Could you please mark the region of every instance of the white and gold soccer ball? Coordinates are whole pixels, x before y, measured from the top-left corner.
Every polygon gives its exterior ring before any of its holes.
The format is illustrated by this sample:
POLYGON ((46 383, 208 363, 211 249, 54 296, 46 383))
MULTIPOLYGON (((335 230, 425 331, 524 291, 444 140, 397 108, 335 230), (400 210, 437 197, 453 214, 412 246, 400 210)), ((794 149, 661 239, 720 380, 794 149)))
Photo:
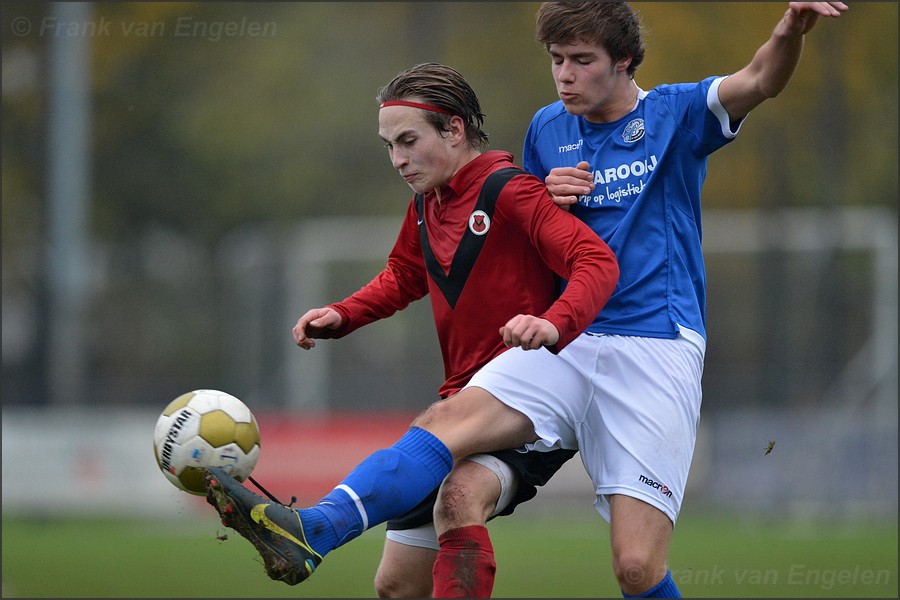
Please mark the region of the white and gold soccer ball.
POLYGON ((154 453, 159 467, 168 480, 178 488, 194 495, 205 495, 204 467, 221 467, 241 483, 249 477, 259 458, 260 446, 260 433, 256 419, 248 407, 235 396, 218 390, 200 389, 181 395, 167 405, 158 419, 154 430, 154 453))

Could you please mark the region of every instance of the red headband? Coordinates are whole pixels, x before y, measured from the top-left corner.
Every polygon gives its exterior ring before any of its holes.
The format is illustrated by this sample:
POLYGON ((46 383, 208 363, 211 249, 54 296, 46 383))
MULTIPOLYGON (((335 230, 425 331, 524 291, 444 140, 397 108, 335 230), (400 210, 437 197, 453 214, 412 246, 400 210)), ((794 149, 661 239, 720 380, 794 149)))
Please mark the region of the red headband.
POLYGON ((393 100, 384 102, 380 105, 380 109, 389 106, 406 106, 453 116, 455 114, 447 110, 431 105, 401 100, 393 100))

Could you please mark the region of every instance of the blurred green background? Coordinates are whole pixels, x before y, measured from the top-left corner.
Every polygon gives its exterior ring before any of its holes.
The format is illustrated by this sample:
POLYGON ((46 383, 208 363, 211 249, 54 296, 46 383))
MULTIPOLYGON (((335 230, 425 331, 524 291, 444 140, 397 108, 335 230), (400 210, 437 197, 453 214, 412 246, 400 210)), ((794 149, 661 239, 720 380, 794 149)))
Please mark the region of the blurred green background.
MULTIPOLYGON (((373 579, 384 541, 382 525, 328 555, 313 577, 294 588, 268 579, 255 549, 232 530, 218 526, 212 513, 203 521, 170 523, 146 520, 3 520, 3 597, 118 597, 175 598, 206 597, 340 598, 375 597, 373 579), (48 559, 51 546, 57 559, 48 559)), ((729 598, 864 598, 897 597, 897 538, 887 529, 875 527, 850 528, 836 523, 812 528, 774 521, 748 523, 715 516, 689 513, 681 518, 683 524, 672 544, 669 566, 684 597, 729 598)), ((568 507, 566 514, 551 516, 525 505, 514 519, 500 519, 490 524, 497 565, 493 598, 621 598, 612 572, 607 525, 587 513, 584 507, 568 507)))
MULTIPOLYGON (((4 404, 153 404, 210 380, 259 405, 284 407, 283 362, 300 360, 288 351, 290 326, 306 310, 277 272, 292 250, 277 235, 319 217, 386 217, 395 228, 411 194, 391 167, 377 133, 376 91, 398 72, 418 62, 439 61, 458 67, 480 95, 492 144, 520 156, 525 129, 535 110, 556 99, 546 54, 534 40, 535 3, 67 3, 9 3, 3 5, 2 239, 4 404)), ((785 93, 752 113, 735 142, 713 156, 703 198, 706 209, 818 210, 828 218, 818 235, 837 240, 841 208, 873 209, 896 230, 897 188, 897 4, 857 3, 839 20, 821 20, 808 39, 801 65, 785 93)), ((871 266, 860 256, 826 247, 797 261, 776 247, 722 265, 710 254, 708 409, 748 404, 814 404, 865 343, 873 322, 871 266)), ((647 28, 647 56, 635 79, 642 88, 733 72, 747 63, 786 7, 776 3, 637 3, 647 28)), ((420 336, 397 333, 396 346, 413 346, 419 378, 413 395, 401 391, 393 401, 405 407, 420 407, 423 390, 433 389, 441 374, 426 307, 420 336)), ((370 250, 370 262, 340 262, 323 302, 356 290, 382 265, 386 253, 370 250)), ((387 358, 379 364, 354 341, 340 351, 365 355, 352 362, 354 372, 381 371, 380 385, 404 389, 409 368, 387 358)), ((761 231, 760 236, 791 237, 792 230, 761 231)), ((343 398, 373 387, 368 384, 336 393, 343 398)))
MULTIPOLYGON (((30 528, 49 516, 141 515, 176 529, 200 519, 201 539, 210 538, 210 513, 184 501, 156 471, 150 453, 152 424, 165 404, 187 390, 208 387, 232 392, 272 423, 285 416, 335 419, 366 411, 413 414, 433 400, 443 373, 427 302, 306 354, 293 346, 289 330, 304 311, 353 293, 382 267, 412 193, 391 167, 377 132, 376 90, 406 67, 429 60, 451 64, 464 74, 480 97, 492 146, 519 154, 533 112, 556 99, 547 55, 534 40, 535 3, 242 3, 4 3, 2 11, 2 222, 3 596, 7 595, 9 564, 20 573, 47 560, 83 570, 73 553, 48 551, 55 539, 30 528)), ((786 91, 750 114, 736 141, 712 156, 703 198, 709 293, 703 413, 685 508, 734 524, 767 522, 753 556, 745 560, 742 534, 720 548, 722 559, 701 554, 719 525, 685 519, 673 543, 673 566, 682 572, 777 573, 785 583, 791 564, 821 571, 897 563, 897 406, 898 4, 860 1, 838 20, 821 20, 808 38, 801 64, 786 91), (842 533, 795 547, 777 536, 797 531, 842 533), (815 544, 831 544, 847 553, 804 561, 815 544)), ((647 56, 635 79, 643 89, 735 71, 748 62, 787 6, 770 2, 638 2, 647 32, 647 56)), ((692 595, 885 595, 883 588, 737 586, 733 589, 688 587, 692 595)), ((558 510, 585 489, 583 479, 561 475, 535 500, 536 515, 558 510)), ((99 554, 115 553, 119 540, 105 537, 130 525, 61 525, 99 554)), ((587 544, 605 553, 607 533, 584 496, 576 530, 598 531, 587 544)), ((114 586, 89 591, 97 595, 177 595, 177 591, 125 591, 114 586)), ((520 520, 496 523, 515 549, 520 520)), ((9 594, 63 594, 19 582, 9 594)), ((370 593, 372 565, 360 570, 359 594, 370 593)), ((559 594, 590 594, 595 582, 579 582, 559 594)), ((597 572, 610 595, 608 560, 601 555, 597 572)), ((381 535, 373 534, 367 558, 376 562, 381 535)), ((524 556, 522 572, 534 574, 534 556, 524 556)), ((139 558, 116 571, 141 571, 139 558)), ((585 551, 560 548, 561 561, 585 551)), ((196 562, 212 556, 201 546, 196 562)))

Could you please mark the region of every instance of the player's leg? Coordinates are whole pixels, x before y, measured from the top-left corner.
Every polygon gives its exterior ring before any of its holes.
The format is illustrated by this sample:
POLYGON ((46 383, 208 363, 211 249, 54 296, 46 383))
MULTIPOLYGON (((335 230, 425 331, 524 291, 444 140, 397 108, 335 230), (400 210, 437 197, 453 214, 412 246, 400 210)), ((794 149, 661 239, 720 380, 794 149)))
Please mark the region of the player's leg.
POLYGON ((674 524, 680 509, 691 461, 699 418, 703 349, 702 340, 680 336, 675 340, 619 336, 597 337, 595 371, 592 378, 596 386, 596 395, 579 430, 580 451, 586 469, 595 484, 598 512, 609 521, 614 570, 624 596, 657 597, 681 597, 667 567, 667 555, 674 524))
POLYGON ((434 513, 435 526, 441 548, 433 567, 434 595, 440 598, 489 598, 492 591, 496 566, 493 550, 486 525, 488 518, 499 509, 505 508, 518 486, 517 474, 497 457, 481 454, 459 461, 441 485, 434 513))
MULTIPOLYGON (((438 553, 433 524, 418 529, 430 529, 434 542, 434 547, 427 547, 411 545, 386 538, 381 561, 375 579, 375 588, 379 598, 432 598, 433 579, 432 570, 438 553)), ((416 530, 409 533, 415 536, 416 530)))
MULTIPOLYGON (((574 423, 579 420, 590 399, 591 383, 577 368, 577 361, 572 363, 572 349, 585 343, 582 335, 557 356, 545 351, 524 351, 514 347, 496 358, 473 377, 469 384, 489 390, 491 394, 530 417, 538 438, 534 445, 546 450, 558 447, 567 448, 571 457, 576 443, 574 423)), ((441 514, 436 515, 439 533, 451 521, 457 525, 440 537, 441 549, 435 567, 435 595, 446 597, 487 596, 492 587, 495 569, 490 541, 484 522, 488 509, 498 496, 489 486, 498 484, 483 470, 469 465, 465 471, 461 469, 442 484, 441 514), (478 474, 487 479, 477 482, 478 474), (461 478, 466 473, 471 481, 461 478), (450 534, 457 539, 447 539, 450 534)), ((532 490, 526 501, 536 493, 532 484, 519 488, 532 490)), ((518 456, 546 454, 542 452, 529 452, 518 456)))
POLYGON ((573 450, 557 450, 545 452, 527 451, 521 448, 471 456, 459 462, 441 486, 438 501, 435 508, 435 521, 441 544, 434 575, 436 597, 489 597, 492 591, 496 566, 486 521, 495 517, 512 514, 517 506, 535 497, 538 486, 544 485, 561 466, 577 453, 573 450))
POLYGON ((434 510, 434 522, 438 536, 446 533, 449 529, 471 525, 483 525, 491 517, 506 509, 519 490, 519 475, 510 465, 492 454, 476 454, 459 461, 441 485, 438 492, 434 510))
POLYGON ((434 507, 438 492, 434 490, 428 497, 407 513, 395 519, 389 520, 386 525, 386 539, 382 558, 375 580, 375 587, 379 597, 406 598, 423 598, 432 596, 432 570, 439 548, 437 535, 433 521, 434 507))
POLYGON ((614 571, 624 596, 661 597, 681 597, 672 581, 670 590, 668 585, 671 580, 667 567, 667 557, 674 524, 665 513, 643 501, 632 497, 617 494, 610 496, 610 533, 614 571), (658 592, 668 592, 662 596, 658 592), (668 589, 653 589, 663 587, 668 589))
POLYGON ((235 529, 257 547, 271 578, 295 584, 309 577, 326 553, 355 538, 369 528, 410 510, 438 486, 452 467, 454 460, 480 451, 517 446, 534 438, 533 424, 527 416, 497 400, 481 388, 469 388, 451 398, 435 403, 415 420, 410 430, 393 446, 376 452, 366 459, 314 507, 298 510, 291 510, 262 498, 239 484, 223 471, 211 469, 208 478, 208 499, 216 508, 225 524, 235 529))
MULTIPOLYGON (((514 448, 537 439, 532 418, 520 407, 511 405, 484 388, 470 385, 451 397, 434 403, 413 421, 413 426, 426 431, 441 441, 456 460, 478 453, 507 448, 514 448)), ((528 352, 549 354, 546 350, 534 350, 528 352)), ((504 352, 499 358, 509 352, 504 352)))
MULTIPOLYGON (((461 566, 462 561, 472 563, 472 554, 487 560, 492 575, 494 567, 493 553, 485 526, 488 519, 507 509, 511 512, 513 499, 518 497, 520 476, 510 465, 495 456, 479 453, 459 461, 438 490, 414 509, 399 519, 388 521, 385 547, 376 577, 376 590, 379 596, 396 598, 431 597, 434 591, 435 597, 489 597, 493 579, 486 590, 466 586, 451 594, 445 589, 433 589, 432 569, 442 570, 435 562, 440 549, 442 556, 452 557, 443 568, 452 570, 461 566), (431 522, 433 515, 440 524, 436 530, 436 522, 431 522), (435 502, 443 494, 446 502, 435 502), (439 544, 437 530, 441 533, 441 543, 439 544)), ((522 495, 523 500, 534 496, 533 491, 522 495)))

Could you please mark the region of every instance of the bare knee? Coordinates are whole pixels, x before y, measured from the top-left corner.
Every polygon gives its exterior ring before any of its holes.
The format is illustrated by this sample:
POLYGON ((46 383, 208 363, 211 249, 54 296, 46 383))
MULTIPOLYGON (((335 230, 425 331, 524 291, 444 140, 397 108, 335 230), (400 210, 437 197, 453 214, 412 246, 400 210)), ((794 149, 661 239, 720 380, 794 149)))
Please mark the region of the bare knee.
POLYGON ((439 534, 455 528, 473 525, 484 525, 496 506, 500 493, 500 484, 496 475, 484 466, 464 460, 459 462, 442 484, 435 507, 435 524, 439 534))
POLYGON ((432 428, 436 424, 441 423, 449 419, 454 418, 454 405, 447 402, 450 398, 441 400, 435 402, 429 406, 414 419, 412 425, 428 429, 432 428))
POLYGON ((379 598, 430 598, 432 594, 432 579, 430 574, 426 581, 420 577, 410 577, 408 573, 401 573, 395 570, 384 570, 380 568, 376 574, 374 582, 376 592, 379 598))
POLYGON ((613 566, 616 577, 622 590, 631 595, 639 595, 650 589, 661 581, 666 573, 666 567, 665 560, 652 552, 642 552, 638 549, 630 549, 613 554, 613 566))
POLYGON ((617 579, 623 592, 632 595, 640 595, 657 585, 666 575, 667 567, 666 562, 672 531, 672 523, 662 511, 637 499, 614 494, 610 499, 611 505, 611 532, 613 567, 617 579))
POLYGON ((383 571, 380 566, 376 573, 374 581, 374 587, 379 598, 398 598, 403 597, 400 591, 403 582, 392 575, 394 574, 383 571))
POLYGON ((374 584, 377 595, 381 598, 430 598, 432 594, 433 582, 432 570, 438 551, 428 548, 404 544, 386 539, 381 561, 375 576, 374 584))

